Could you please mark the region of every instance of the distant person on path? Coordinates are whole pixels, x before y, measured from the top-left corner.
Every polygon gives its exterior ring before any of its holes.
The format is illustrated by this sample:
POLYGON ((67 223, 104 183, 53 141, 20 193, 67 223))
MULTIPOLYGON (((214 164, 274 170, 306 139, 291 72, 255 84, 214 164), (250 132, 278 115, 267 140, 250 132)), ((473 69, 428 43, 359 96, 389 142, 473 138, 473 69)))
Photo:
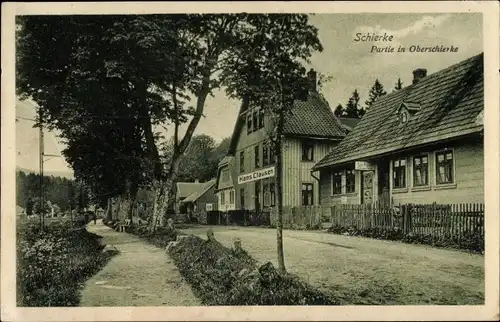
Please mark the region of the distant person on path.
POLYGON ((94 211, 93 216, 94 223, 96 226, 96 221, 97 217, 95 212, 94 211))

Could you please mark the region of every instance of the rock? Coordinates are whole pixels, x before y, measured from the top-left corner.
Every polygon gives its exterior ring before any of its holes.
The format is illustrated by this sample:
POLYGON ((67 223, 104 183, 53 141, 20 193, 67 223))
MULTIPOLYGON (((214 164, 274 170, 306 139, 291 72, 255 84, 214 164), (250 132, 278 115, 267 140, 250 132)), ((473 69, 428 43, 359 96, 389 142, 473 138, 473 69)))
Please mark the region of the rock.
POLYGON ((179 241, 190 238, 192 236, 188 235, 178 235, 176 239, 178 241, 179 241))
POLYGON ((245 268, 244 268, 238 273, 238 277, 240 277, 240 278, 248 274, 249 270, 245 268))
POLYGON ((167 252, 173 249, 179 242, 177 241, 171 241, 171 243, 170 241, 166 247, 166 250, 167 252))
POLYGON ((208 229, 207 232, 207 237, 209 241, 211 241, 215 240, 214 233, 212 229, 208 229))
POLYGON ((117 248, 115 246, 107 244, 104 248, 103 247, 102 253, 104 253, 110 256, 118 254, 119 252, 117 248))
POLYGON ((271 262, 267 262, 267 263, 259 267, 258 269, 260 276, 261 282, 266 283, 271 283, 271 282, 279 277, 279 274, 271 262))
POLYGON ((241 244, 241 240, 238 238, 237 237, 234 241, 234 250, 237 251, 241 251, 243 250, 241 244))
POLYGON ((102 237, 98 239, 99 249, 104 249, 105 245, 106 247, 106 243, 104 239, 104 237, 103 239, 102 237))
POLYGON ((172 218, 168 218, 167 221, 167 228, 171 229, 175 229, 174 224, 174 220, 172 218))

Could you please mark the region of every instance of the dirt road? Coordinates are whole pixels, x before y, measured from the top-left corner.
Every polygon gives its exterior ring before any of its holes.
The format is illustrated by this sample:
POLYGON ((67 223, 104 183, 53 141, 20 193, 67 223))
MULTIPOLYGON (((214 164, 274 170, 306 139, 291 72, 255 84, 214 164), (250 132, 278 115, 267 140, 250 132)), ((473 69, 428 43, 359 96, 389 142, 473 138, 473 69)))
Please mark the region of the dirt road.
MULTIPOLYGON (((284 250, 287 270, 300 276, 310 283, 324 290, 332 293, 345 304, 449 304, 479 304, 484 302, 484 256, 457 251, 441 249, 420 245, 413 245, 404 243, 330 234, 317 231, 298 231, 284 230, 284 250)), ((270 261, 277 266, 276 243, 276 231, 272 229, 243 227, 212 226, 216 239, 228 246, 232 246, 235 238, 241 239, 243 248, 252 256, 261 262, 270 261)), ((207 226, 199 226, 182 230, 206 238, 207 226)))

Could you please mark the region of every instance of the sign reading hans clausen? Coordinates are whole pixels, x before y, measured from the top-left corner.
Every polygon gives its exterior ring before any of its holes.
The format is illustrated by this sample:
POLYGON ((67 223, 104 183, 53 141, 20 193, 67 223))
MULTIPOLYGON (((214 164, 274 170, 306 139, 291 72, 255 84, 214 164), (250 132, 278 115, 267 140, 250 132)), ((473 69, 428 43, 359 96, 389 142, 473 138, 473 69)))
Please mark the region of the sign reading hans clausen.
POLYGON ((241 175, 238 178, 238 184, 241 184, 258 180, 270 177, 273 177, 275 174, 275 167, 271 167, 241 175))

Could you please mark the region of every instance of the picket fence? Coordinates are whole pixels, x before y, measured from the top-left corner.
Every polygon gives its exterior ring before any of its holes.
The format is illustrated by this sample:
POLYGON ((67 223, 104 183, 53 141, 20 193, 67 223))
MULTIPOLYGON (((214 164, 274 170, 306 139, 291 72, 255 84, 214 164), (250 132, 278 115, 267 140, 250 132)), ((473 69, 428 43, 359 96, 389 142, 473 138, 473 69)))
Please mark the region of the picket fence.
POLYGON ((331 210, 331 225, 335 227, 352 227, 356 229, 363 229, 378 228, 384 230, 400 230, 406 235, 412 234, 416 235, 429 236, 433 238, 453 238, 460 239, 471 234, 476 234, 480 236, 484 236, 484 204, 452 204, 448 205, 430 204, 424 205, 407 204, 403 205, 391 206, 367 205, 343 205, 333 206, 331 210))

